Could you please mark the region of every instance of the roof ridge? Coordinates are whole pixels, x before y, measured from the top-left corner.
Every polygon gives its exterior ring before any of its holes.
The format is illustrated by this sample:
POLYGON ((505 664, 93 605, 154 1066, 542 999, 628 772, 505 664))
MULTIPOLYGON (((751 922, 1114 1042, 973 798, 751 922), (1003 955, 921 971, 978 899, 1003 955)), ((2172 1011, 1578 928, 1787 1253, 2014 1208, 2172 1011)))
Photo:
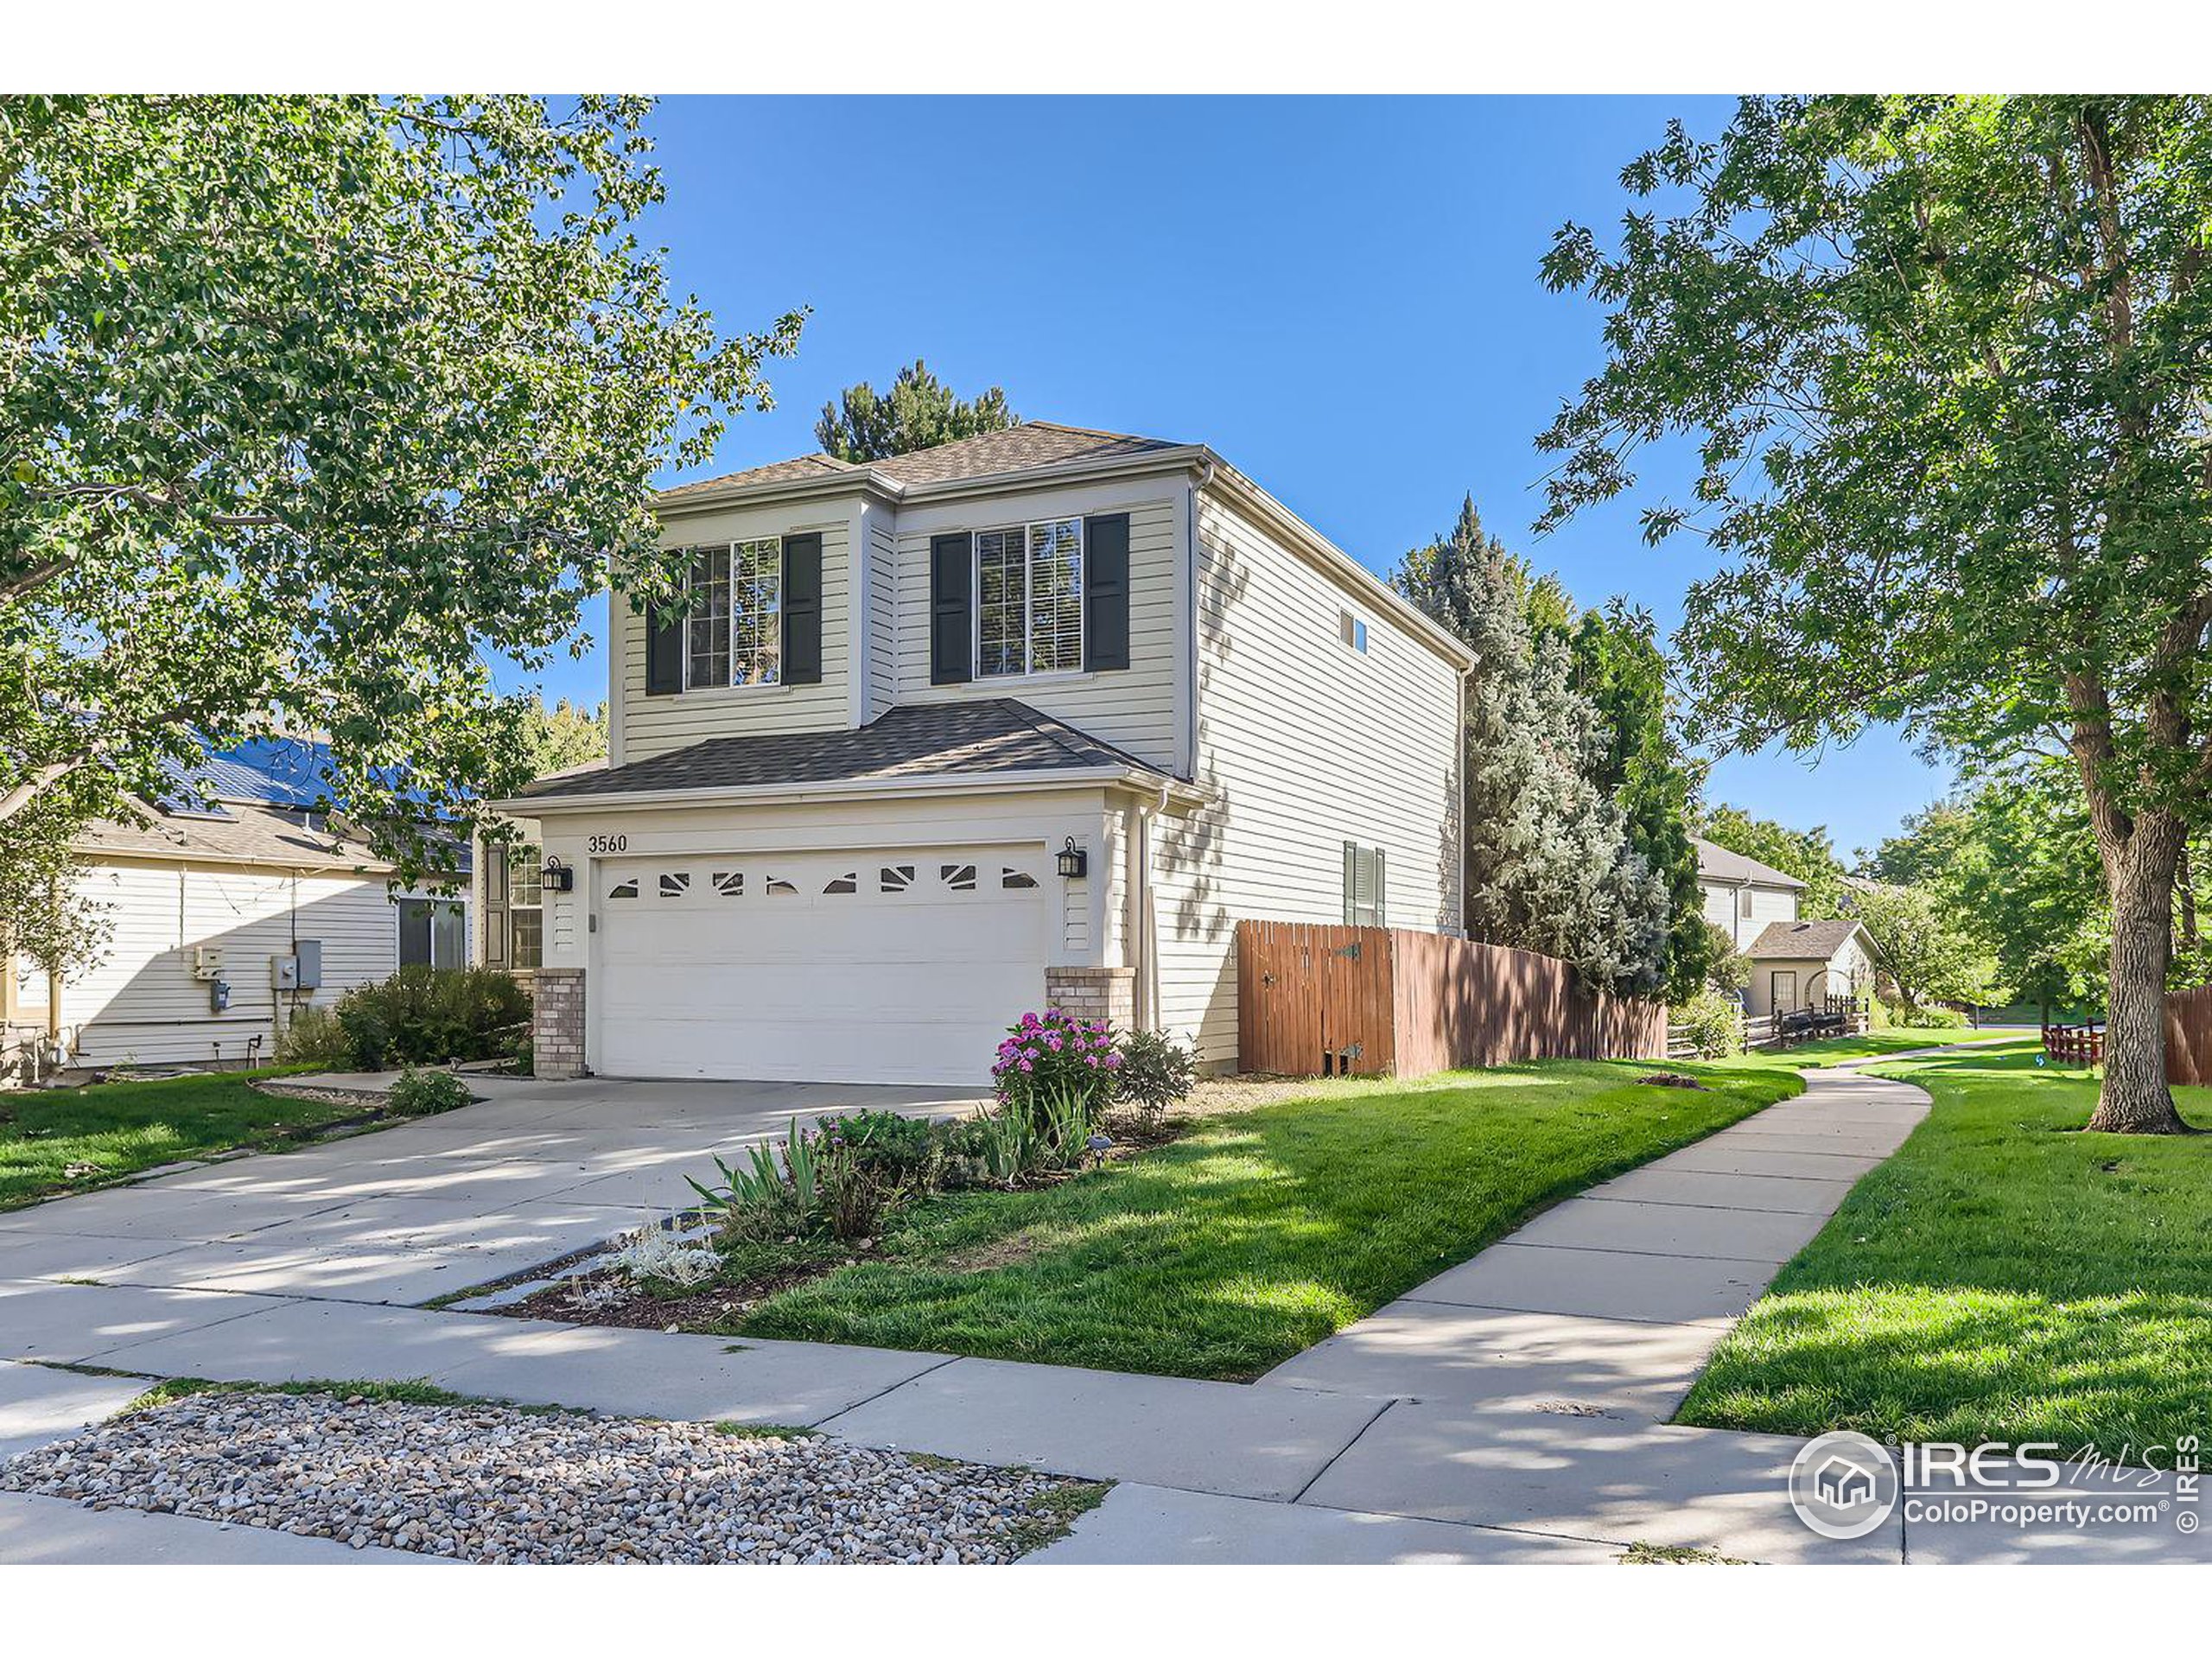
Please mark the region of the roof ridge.
POLYGON ((1002 697, 990 700, 1004 704, 1031 725, 1032 728, 1077 760, 1086 759, 1097 753, 1096 745, 1077 728, 1017 698, 1002 697), (1084 737, 1087 747, 1078 747, 1062 734, 1068 733, 1084 737))

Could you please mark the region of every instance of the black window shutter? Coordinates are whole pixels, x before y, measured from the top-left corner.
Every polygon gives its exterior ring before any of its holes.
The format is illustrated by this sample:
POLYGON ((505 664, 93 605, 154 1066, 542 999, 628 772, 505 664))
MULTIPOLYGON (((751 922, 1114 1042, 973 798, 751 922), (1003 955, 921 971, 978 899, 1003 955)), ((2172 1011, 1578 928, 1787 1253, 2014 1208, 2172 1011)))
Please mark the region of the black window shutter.
POLYGON ((931 682, 940 684, 969 682, 973 677, 971 602, 972 580, 972 539, 967 532, 932 537, 931 546, 931 682))
POLYGON ((785 537, 782 546, 781 619, 782 622, 782 680, 788 684, 815 684, 822 681, 822 539, 818 532, 785 537))
POLYGON ((683 620, 664 622, 649 608, 645 614, 646 631, 645 691, 648 696, 674 695, 683 690, 683 620))
POLYGON ((1129 516, 1124 513, 1091 517, 1084 524, 1084 666, 1090 670, 1124 670, 1129 667, 1129 516))

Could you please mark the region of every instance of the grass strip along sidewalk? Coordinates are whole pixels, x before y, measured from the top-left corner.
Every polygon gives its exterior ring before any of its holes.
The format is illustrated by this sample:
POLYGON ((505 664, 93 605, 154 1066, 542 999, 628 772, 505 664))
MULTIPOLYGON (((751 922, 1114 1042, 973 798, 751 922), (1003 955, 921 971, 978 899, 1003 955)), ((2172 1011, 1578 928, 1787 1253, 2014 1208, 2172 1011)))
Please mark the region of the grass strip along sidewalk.
POLYGON ((106 1083, 60 1090, 25 1090, 0 1094, 0 1211, 51 1195, 96 1187, 164 1164, 240 1148, 279 1146, 374 1109, 371 1100, 340 1103, 268 1095, 250 1086, 252 1078, 279 1077, 300 1067, 106 1083))
MULTIPOLYGON (((1933 1111, 1897 1155, 1859 1182, 1840 1210, 1724 1343, 1677 1418, 1687 1424, 1810 1434, 1841 1426, 1887 1440, 2048 1441, 2137 1461, 2212 1423, 2212 1137, 2120 1136, 2080 1133, 2094 1106, 2097 1084, 2086 1072, 2037 1066, 2033 1043, 2010 1043, 1992 1051, 1900 1062, 1879 1070, 1929 1090, 1933 1111)), ((2177 1090, 2184 1117, 2212 1123, 2212 1090, 2177 1090)))
POLYGON ((721 1329, 734 1334, 860 1344, 1205 1378, 1252 1377, 1492 1243, 1553 1203, 1718 1129, 1802 1087, 1794 1074, 1719 1066, 1684 1066, 1708 1085, 1697 1090, 1637 1084, 1649 1064, 1553 1062, 1402 1082, 1389 1079, 1320 1084, 1287 1101, 1206 1117, 1174 1143, 1045 1191, 945 1194, 899 1214, 871 1259, 776 1294, 721 1329))

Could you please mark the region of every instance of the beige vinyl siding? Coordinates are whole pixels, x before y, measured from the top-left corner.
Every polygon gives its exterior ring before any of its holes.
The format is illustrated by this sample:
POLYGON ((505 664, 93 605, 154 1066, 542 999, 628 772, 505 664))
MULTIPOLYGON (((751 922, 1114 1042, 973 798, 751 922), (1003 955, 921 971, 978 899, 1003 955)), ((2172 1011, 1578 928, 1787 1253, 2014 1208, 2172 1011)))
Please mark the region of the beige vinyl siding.
POLYGON ((1198 516, 1198 782, 1211 798, 1205 809, 1159 824, 1155 880, 1161 1023, 1193 1036, 1208 1065, 1233 1063, 1237 1042, 1234 928, 1240 918, 1341 921, 1343 842, 1381 846, 1386 855, 1386 922, 1399 928, 1450 931, 1460 925, 1458 798, 1459 670, 1356 588, 1341 582, 1280 544, 1228 503, 1201 494, 1198 516), (1342 643, 1339 613, 1348 608, 1368 626, 1365 654, 1342 643))
POLYGON ((823 536, 822 679, 818 685, 702 688, 658 697, 645 695, 645 622, 619 593, 610 597, 610 629, 613 641, 613 710, 620 729, 613 753, 618 764, 637 761, 713 738, 780 732, 845 728, 851 723, 847 674, 851 654, 850 616, 854 503, 812 503, 781 509, 758 508, 672 517, 663 527, 664 545, 686 547, 810 531, 823 536))
POLYGON ((868 719, 889 709, 896 700, 898 663, 897 559, 898 545, 895 525, 888 509, 872 505, 863 515, 869 570, 868 607, 868 719))
POLYGON ((1176 764, 1175 652, 1179 554, 1188 486, 1180 477, 1035 493, 905 506, 897 524, 897 702, 916 703, 980 697, 1014 697, 1170 772, 1176 764), (1118 511, 1130 514, 1130 667, 1126 670, 1028 677, 982 677, 964 684, 935 685, 931 683, 930 541, 936 535, 1118 511))
POLYGON ((182 865, 118 861, 92 863, 78 878, 80 892, 104 907, 112 928, 99 965, 63 984, 61 1026, 76 1032, 79 1053, 88 1065, 211 1060, 245 1058, 249 1037, 262 1037, 261 1058, 272 1058, 277 995, 270 988, 270 957, 291 954, 294 938, 321 940, 324 982, 311 1001, 327 1006, 353 985, 388 976, 397 965, 397 919, 384 880, 342 875, 295 875, 279 870, 210 864, 182 865), (230 1007, 222 1015, 211 1013, 209 984, 192 977, 194 948, 211 945, 224 952, 222 976, 232 987, 230 1007))

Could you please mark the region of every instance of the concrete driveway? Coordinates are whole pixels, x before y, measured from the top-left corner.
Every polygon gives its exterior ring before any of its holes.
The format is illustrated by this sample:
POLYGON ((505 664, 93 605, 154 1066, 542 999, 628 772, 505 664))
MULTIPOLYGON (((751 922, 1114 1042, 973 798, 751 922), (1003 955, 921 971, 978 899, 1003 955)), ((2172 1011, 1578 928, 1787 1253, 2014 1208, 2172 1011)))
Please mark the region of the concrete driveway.
POLYGON ((711 1178, 713 1157, 785 1131, 790 1117, 872 1108, 929 1116, 960 1109, 968 1101, 943 1090, 816 1084, 470 1079, 483 1102, 460 1110, 292 1152, 251 1156, 0 1215, 0 1281, 76 1279, 119 1285, 259 1293, 375 1303, 416 1305, 563 1256, 694 1201, 684 1177, 711 1178))

